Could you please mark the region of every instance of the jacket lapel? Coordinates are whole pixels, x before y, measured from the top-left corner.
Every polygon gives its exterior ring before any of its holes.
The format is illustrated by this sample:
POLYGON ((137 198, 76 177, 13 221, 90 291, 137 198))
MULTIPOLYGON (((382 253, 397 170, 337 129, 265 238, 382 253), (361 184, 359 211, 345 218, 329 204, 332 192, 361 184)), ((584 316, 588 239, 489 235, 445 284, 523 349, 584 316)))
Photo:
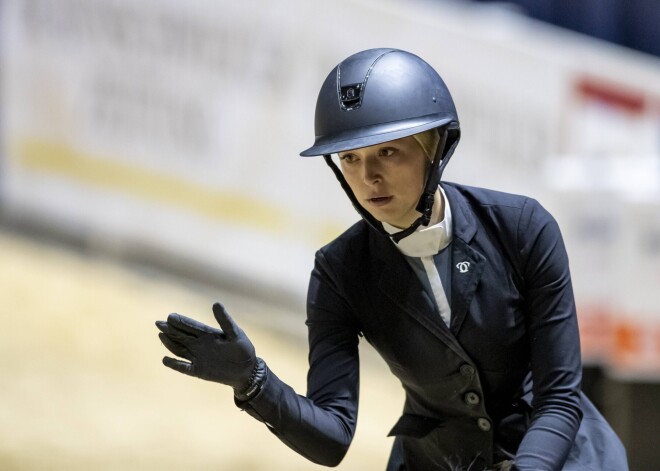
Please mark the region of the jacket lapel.
POLYGON ((455 238, 452 244, 452 256, 451 309, 451 330, 452 334, 457 336, 464 321, 476 291, 483 269, 485 260, 483 256, 472 248, 459 238, 455 238))
POLYGON ((450 205, 453 222, 452 258, 451 277, 451 331, 453 335, 457 336, 465 319, 479 283, 485 264, 485 257, 470 246, 471 241, 475 235, 477 230, 476 222, 471 210, 464 198, 452 184, 443 183, 442 185, 450 205))
POLYGON ((427 329, 466 361, 471 361, 466 353, 436 312, 434 304, 424 289, 422 284, 406 261, 404 257, 386 237, 373 231, 371 235, 372 243, 376 254, 378 279, 379 295, 383 296, 403 312, 427 329))

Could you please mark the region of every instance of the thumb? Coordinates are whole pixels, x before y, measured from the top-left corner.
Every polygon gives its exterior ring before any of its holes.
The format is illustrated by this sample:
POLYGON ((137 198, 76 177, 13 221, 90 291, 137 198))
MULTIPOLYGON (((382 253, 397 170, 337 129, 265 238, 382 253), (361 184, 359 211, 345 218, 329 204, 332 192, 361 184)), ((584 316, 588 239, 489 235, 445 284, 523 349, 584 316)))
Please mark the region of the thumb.
POLYGON ((213 310, 214 316, 216 320, 222 329, 226 336, 229 341, 235 339, 240 331, 240 329, 233 320, 224 307, 221 303, 217 302, 213 304, 213 310))

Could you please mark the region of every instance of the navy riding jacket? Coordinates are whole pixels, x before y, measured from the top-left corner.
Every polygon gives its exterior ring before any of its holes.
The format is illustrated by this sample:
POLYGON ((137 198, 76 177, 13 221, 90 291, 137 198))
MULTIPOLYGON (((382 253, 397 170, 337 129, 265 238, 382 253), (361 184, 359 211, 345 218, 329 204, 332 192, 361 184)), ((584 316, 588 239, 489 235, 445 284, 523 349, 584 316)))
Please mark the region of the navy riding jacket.
POLYGON ((363 336, 379 352, 406 392, 403 414, 390 433, 396 437, 387 470, 485 469, 504 459, 514 459, 520 470, 627 470, 625 451, 613 431, 580 390, 581 366, 579 336, 567 255, 556 220, 536 201, 526 197, 442 182, 453 216, 453 240, 449 247, 451 268, 451 324, 448 329, 438 314, 434 303, 406 260, 389 238, 360 221, 317 253, 308 293, 309 370, 307 395, 298 395, 270 370, 261 392, 249 402, 238 405, 270 428, 285 444, 315 463, 336 466, 344 456, 355 432, 359 386, 358 340, 363 336))

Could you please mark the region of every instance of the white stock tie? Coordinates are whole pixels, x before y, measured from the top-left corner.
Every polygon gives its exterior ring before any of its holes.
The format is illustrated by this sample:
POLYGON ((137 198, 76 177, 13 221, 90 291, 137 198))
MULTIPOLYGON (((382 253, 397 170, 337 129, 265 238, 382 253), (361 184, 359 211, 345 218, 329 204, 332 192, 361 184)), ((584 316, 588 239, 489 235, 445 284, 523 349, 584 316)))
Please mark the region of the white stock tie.
MULTIPOLYGON (((452 220, 450 208, 443 190, 439 188, 435 195, 432 221, 428 227, 420 226, 414 233, 400 241, 396 246, 400 252, 407 256, 420 258, 427 276, 436 303, 441 316, 446 325, 450 327, 451 311, 442 282, 433 258, 436 254, 449 245, 452 239, 452 220), (444 214, 440 215, 439 210, 441 206, 444 198, 444 214)), ((383 226, 390 234, 402 230, 384 222, 383 226)))

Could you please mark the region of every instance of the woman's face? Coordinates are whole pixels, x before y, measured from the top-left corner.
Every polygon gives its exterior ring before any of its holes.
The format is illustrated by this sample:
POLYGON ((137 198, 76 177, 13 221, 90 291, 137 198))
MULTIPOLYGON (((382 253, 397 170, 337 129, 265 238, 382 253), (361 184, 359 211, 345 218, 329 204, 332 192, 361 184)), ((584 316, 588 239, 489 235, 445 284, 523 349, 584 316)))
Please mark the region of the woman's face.
POLYGON ((339 153, 340 165, 345 178, 360 204, 378 221, 385 222, 399 228, 407 228, 421 215, 415 209, 423 189, 427 169, 430 164, 423 151, 414 138, 410 136, 376 145, 339 153))

